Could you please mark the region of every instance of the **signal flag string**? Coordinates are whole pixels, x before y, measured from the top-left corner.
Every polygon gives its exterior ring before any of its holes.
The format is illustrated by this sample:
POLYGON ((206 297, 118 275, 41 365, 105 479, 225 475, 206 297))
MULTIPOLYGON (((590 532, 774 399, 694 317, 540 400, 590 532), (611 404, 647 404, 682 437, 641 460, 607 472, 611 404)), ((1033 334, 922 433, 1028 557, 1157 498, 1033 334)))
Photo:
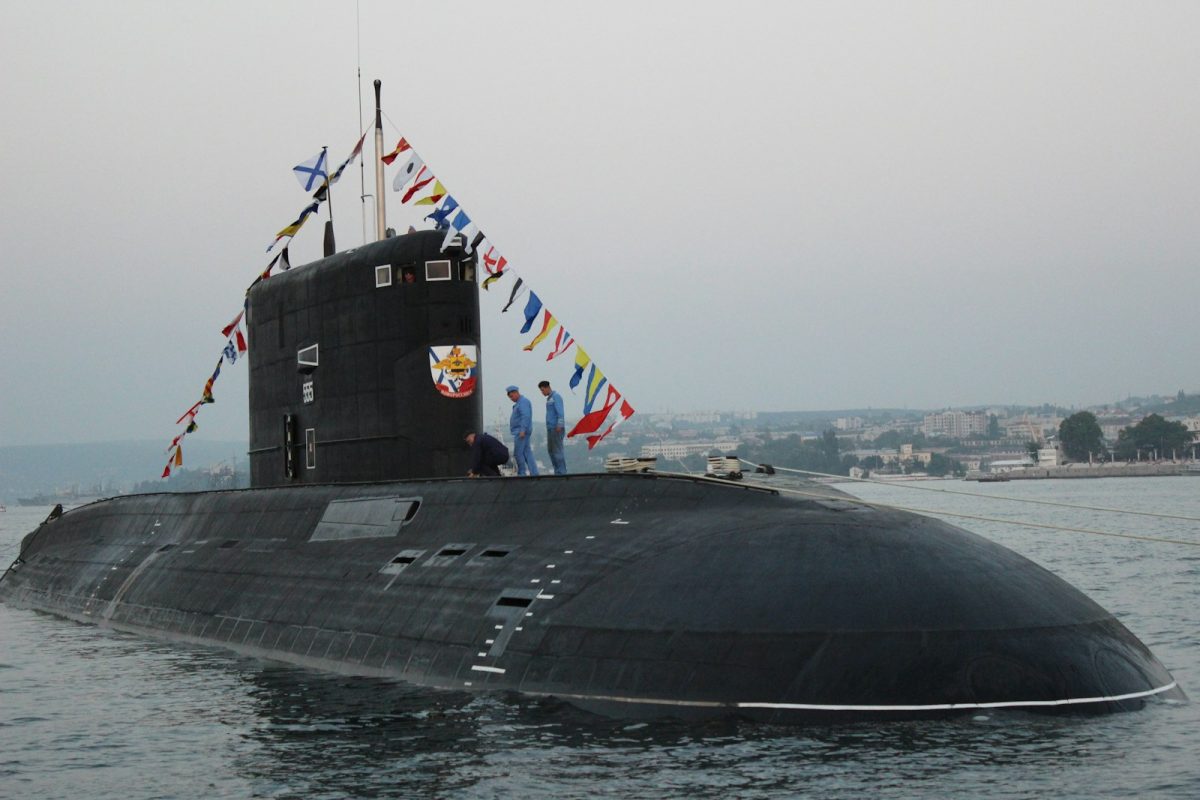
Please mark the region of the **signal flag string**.
POLYGON ((282 272, 291 268, 288 252, 291 243, 307 219, 318 211, 321 203, 331 200, 332 186, 340 180, 344 170, 356 158, 361 158, 363 143, 368 129, 364 129, 351 153, 334 172, 326 174, 324 180, 315 192, 310 195, 310 202, 297 219, 279 232, 266 251, 270 252, 283 237, 289 240, 249 285, 245 292, 242 308, 232 322, 221 331, 227 341, 214 371, 205 383, 200 401, 196 403, 176 421, 177 426, 187 421, 186 428, 173 439, 167 449, 168 459, 161 475, 163 479, 169 478, 173 468, 181 468, 183 463, 182 439, 199 428, 196 418, 204 405, 215 403, 212 390, 224 363, 234 364, 239 356, 245 355, 248 351, 248 346, 240 325, 248 305, 248 297, 251 289, 260 282, 269 278, 278 264, 282 272))
POLYGON ((564 433, 566 438, 583 437, 590 451, 636 412, 623 391, 618 389, 558 318, 498 251, 495 244, 444 185, 386 112, 381 111, 381 116, 401 137, 394 150, 381 160, 389 165, 402 153, 407 153, 408 160, 401 166, 392 184, 394 191, 404 191, 400 202, 405 205, 422 190, 433 193, 416 201, 414 205, 433 204, 434 210, 424 218, 433 222, 436 230, 447 231, 442 246, 443 252, 457 236, 462 235, 466 252, 478 251, 480 263, 487 275, 479 285, 484 291, 510 273, 516 278, 508 302, 500 312, 505 313, 515 300, 522 285, 526 286, 528 298, 523 315, 525 322, 519 332, 528 334, 540 318, 540 330, 522 349, 531 353, 557 329, 558 333, 546 361, 551 361, 575 347, 574 372, 567 383, 573 392, 582 379, 585 369, 590 369, 585 386, 582 414, 577 423, 564 433))

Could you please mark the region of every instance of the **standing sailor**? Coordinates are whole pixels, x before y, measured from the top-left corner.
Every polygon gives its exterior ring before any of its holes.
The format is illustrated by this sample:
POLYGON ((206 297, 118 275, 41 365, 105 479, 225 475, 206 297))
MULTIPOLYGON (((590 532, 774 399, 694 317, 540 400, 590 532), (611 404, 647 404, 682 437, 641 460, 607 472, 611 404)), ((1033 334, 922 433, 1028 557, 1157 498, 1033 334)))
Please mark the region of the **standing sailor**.
POLYGON ((514 440, 513 456, 517 463, 518 476, 538 476, 537 467, 531 452, 532 414, 532 407, 529 399, 521 395, 517 386, 511 385, 505 391, 514 405, 510 419, 510 431, 514 440))
POLYGON ((548 454, 553 465, 554 475, 562 475, 567 473, 564 450, 565 417, 563 400, 560 394, 553 390, 548 380, 542 380, 538 385, 540 391, 546 399, 546 422, 548 454))

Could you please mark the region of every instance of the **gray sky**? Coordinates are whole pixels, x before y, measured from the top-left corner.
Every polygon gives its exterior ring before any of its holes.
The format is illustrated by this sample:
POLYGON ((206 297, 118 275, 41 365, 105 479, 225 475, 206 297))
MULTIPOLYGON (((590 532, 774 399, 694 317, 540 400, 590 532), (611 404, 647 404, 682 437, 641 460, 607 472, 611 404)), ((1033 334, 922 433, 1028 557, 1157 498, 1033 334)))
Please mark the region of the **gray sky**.
MULTIPOLYGON (((365 107, 372 78, 383 79, 388 146, 403 132, 490 237, 640 411, 707 408, 799 409, 1051 402, 1088 405, 1134 392, 1197 390, 1196 260, 1200 249, 1200 5, 1193 3, 485 3, 417 4, 362 0, 361 55, 365 107)), ((290 168, 327 145, 339 161, 359 135, 354 2, 11 2, 0 5, 0 162, 5 179, 0 276, 0 445, 174 436, 174 418, 195 401, 224 344, 219 330, 238 310, 244 288, 267 261, 262 249, 305 203, 290 168)), ((485 306, 487 411, 502 409, 505 383, 566 382, 571 364, 521 352, 517 319, 485 306)), ((197 437, 228 439, 246 436, 244 364, 224 370, 197 437)), ((357 169, 333 196, 341 248, 361 241, 357 169)), ((319 255, 320 227, 310 223, 291 247, 297 265, 319 255)), ((390 223, 401 229, 417 218, 391 195, 390 223)))

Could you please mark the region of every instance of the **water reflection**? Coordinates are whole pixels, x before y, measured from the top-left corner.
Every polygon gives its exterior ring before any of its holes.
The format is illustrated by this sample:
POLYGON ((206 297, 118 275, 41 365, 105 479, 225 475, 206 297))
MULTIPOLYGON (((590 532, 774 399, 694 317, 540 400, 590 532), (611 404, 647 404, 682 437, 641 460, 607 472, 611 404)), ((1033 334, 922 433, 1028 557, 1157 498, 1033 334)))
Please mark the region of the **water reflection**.
POLYGON ((390 680, 337 677, 289 667, 243 662, 237 666, 255 719, 239 735, 256 745, 233 762, 244 780, 309 796, 568 796, 588 796, 598 786, 629 797, 686 794, 690 797, 768 796, 807 787, 851 794, 856 790, 884 796, 912 791, 913 785, 939 785, 967 772, 998 776, 1025 791, 1053 791, 1057 771, 1126 757, 1126 741, 1150 737, 1170 720, 1171 710, 1161 704, 1142 713, 1102 717, 1050 717, 1007 711, 940 721, 917 721, 794 728, 723 719, 700 723, 669 720, 635 723, 598 717, 553 700, 535 700, 515 695, 477 695, 429 690, 390 680))

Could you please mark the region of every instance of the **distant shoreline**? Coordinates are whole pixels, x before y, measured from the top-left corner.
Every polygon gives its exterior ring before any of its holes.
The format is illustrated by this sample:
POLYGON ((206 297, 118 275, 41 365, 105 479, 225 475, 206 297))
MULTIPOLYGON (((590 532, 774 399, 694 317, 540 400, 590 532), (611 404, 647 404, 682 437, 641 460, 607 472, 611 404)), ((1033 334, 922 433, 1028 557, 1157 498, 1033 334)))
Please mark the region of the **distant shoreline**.
POLYGON ((1193 475, 1200 476, 1200 471, 1192 462, 1166 463, 1102 464, 1077 464, 1051 467, 1015 469, 1001 473, 976 473, 967 475, 963 480, 972 481, 984 481, 1064 479, 1091 479, 1113 477, 1155 477, 1193 475))

